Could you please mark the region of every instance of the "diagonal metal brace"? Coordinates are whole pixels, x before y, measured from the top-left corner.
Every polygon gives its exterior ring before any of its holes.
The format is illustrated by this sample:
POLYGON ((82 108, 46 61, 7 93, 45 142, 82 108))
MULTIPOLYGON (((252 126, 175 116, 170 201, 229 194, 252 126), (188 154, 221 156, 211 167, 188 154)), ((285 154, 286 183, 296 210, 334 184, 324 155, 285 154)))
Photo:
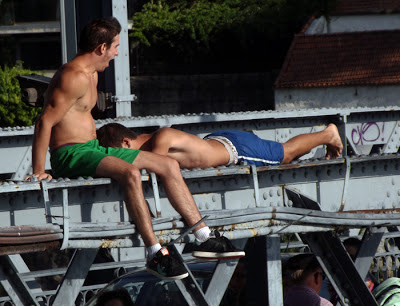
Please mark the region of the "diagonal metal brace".
MULTIPOLYGON (((338 237, 337 238, 332 231, 320 232, 299 234, 304 243, 308 244, 311 250, 317 258, 323 269, 326 273, 331 283, 338 293, 340 299, 346 299, 352 305, 377 305, 377 303, 361 277, 349 255, 338 237)), ((294 207, 321 210, 318 203, 303 195, 287 188, 286 192, 294 207)))
POLYGON ((0 282, 1 284, 7 292, 13 302, 17 305, 39 305, 25 281, 21 278, 10 256, 6 255, 4 256, 0 256, 0 282))

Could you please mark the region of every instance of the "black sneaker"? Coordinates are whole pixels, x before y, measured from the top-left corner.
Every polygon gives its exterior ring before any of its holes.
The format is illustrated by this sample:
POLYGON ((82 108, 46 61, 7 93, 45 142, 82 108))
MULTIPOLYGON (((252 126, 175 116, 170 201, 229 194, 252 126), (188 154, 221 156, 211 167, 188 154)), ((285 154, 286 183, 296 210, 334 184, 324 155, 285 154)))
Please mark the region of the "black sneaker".
POLYGON ((168 249, 164 247, 158 251, 155 256, 151 260, 147 262, 146 266, 146 270, 150 273, 162 279, 167 280, 177 280, 182 279, 188 276, 188 272, 182 263, 177 260, 174 256, 170 255, 168 249))
POLYGON ((209 239, 202 243, 200 243, 196 240, 193 246, 193 250, 192 255, 195 257, 205 259, 232 259, 239 258, 245 256, 245 252, 241 250, 236 249, 232 244, 228 238, 221 236, 218 231, 214 231, 214 233, 210 235, 209 239))

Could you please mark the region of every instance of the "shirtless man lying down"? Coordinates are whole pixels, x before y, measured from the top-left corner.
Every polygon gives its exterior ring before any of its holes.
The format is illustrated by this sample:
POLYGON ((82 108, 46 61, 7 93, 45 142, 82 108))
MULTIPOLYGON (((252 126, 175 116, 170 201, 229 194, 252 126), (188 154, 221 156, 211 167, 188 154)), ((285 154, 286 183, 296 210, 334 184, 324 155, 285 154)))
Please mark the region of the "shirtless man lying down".
POLYGON ((131 130, 118 123, 111 123, 102 127, 96 132, 100 145, 105 147, 128 148, 146 151, 168 156, 178 161, 182 169, 203 168, 244 163, 251 164, 258 166, 286 164, 299 157, 308 153, 314 148, 320 145, 326 145, 326 159, 338 158, 342 152, 343 145, 336 126, 331 123, 323 131, 298 135, 283 143, 262 139, 250 132, 242 131, 219 131, 208 135, 203 139, 197 136, 172 128, 164 127, 151 134, 142 134, 138 135, 131 130))

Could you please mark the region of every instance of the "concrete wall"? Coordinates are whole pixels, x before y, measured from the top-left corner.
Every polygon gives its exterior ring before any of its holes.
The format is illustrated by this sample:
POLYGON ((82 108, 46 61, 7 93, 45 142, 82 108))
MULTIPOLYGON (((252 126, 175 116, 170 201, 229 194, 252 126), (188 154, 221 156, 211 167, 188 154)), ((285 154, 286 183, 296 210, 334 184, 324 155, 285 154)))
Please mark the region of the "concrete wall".
POLYGON ((349 87, 297 89, 283 89, 275 90, 275 110, 285 110, 311 108, 334 107, 340 108, 345 107, 375 107, 400 105, 400 86, 388 86, 349 87))
POLYGON ((375 15, 362 15, 340 16, 332 16, 328 25, 327 24, 324 17, 321 17, 313 21, 313 22, 305 33, 310 35, 315 34, 333 33, 348 32, 363 31, 386 30, 391 30, 400 29, 400 14, 377 14, 375 15))
POLYGON ((139 98, 132 104, 133 116, 197 113, 230 112, 256 110, 269 110, 273 109, 273 95, 272 86, 274 78, 270 73, 248 73, 244 74, 193 75, 144 76, 136 76, 132 78, 132 87, 131 92, 139 98))

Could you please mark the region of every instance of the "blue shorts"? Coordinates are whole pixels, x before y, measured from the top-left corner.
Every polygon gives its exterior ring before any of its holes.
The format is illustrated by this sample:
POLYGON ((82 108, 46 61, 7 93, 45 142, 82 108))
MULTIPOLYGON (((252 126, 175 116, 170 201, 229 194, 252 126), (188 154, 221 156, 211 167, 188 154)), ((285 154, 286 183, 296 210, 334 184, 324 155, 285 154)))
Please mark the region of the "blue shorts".
POLYGON ((52 152, 50 160, 52 170, 54 177, 64 177, 73 178, 81 176, 84 177, 90 176, 95 177, 97 167, 103 158, 107 156, 114 156, 124 160, 132 164, 140 151, 139 150, 120 148, 108 148, 100 146, 97 139, 94 139, 86 143, 80 143, 61 147, 52 152))
POLYGON ((248 164, 253 164, 257 166, 274 165, 281 164, 284 157, 284 152, 283 145, 278 142, 262 139, 250 132, 242 131, 219 131, 208 135, 204 138, 216 136, 226 137, 233 145, 235 147, 238 154, 238 162, 242 164, 246 162, 248 164))

